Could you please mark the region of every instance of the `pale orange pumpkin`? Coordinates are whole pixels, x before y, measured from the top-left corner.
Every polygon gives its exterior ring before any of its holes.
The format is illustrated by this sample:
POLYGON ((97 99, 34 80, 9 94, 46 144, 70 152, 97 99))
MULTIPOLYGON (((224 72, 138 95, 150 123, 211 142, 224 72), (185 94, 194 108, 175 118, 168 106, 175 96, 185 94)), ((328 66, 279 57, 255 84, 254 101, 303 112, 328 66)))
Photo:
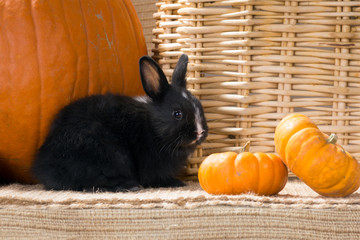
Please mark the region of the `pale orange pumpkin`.
POLYGON ((47 1, 21 1, 5 0, 0 2, 1 33, 0 40, 0 177, 10 181, 32 182, 33 178, 29 172, 34 155, 44 139, 48 131, 49 125, 55 114, 60 108, 74 100, 88 95, 108 92, 121 93, 133 96, 143 94, 138 68, 138 59, 147 53, 141 25, 130 0, 110 0, 106 1, 96 0, 66 1, 55 0, 47 1))
POLYGON ((307 116, 295 113, 287 116, 278 124, 275 133, 275 144, 276 150, 290 170, 316 192, 324 196, 335 197, 343 197, 352 193, 358 189, 360 185, 360 164, 346 151, 338 144, 336 144, 337 137, 333 134, 329 136, 321 132, 315 124, 311 122, 307 116))
POLYGON ((286 167, 278 156, 274 154, 243 152, 239 154, 234 152, 225 152, 212 154, 205 159, 200 166, 198 174, 198 178, 201 186, 205 191, 211 194, 239 194, 251 192, 261 195, 272 195, 281 191, 284 187, 287 181, 288 176, 288 172, 286 167))

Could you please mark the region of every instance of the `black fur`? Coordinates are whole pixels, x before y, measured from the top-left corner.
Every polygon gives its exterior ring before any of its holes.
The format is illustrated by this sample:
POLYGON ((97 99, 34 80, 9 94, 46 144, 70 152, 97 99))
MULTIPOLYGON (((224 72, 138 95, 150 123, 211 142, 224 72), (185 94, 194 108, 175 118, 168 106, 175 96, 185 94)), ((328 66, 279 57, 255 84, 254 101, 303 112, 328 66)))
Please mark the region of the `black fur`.
POLYGON ((120 191, 136 189, 143 187, 170 187, 183 186, 182 182, 174 177, 184 168, 187 159, 195 149, 207 136, 207 126, 200 102, 185 89, 185 76, 187 64, 187 55, 182 55, 174 72, 173 83, 169 85, 161 69, 151 58, 146 56, 140 59, 140 72, 145 92, 150 96, 143 101, 125 96, 109 94, 92 96, 78 100, 63 108, 56 117, 45 141, 39 150, 32 169, 35 176, 47 189, 89 191, 97 190, 108 191, 120 191), (202 130, 200 134, 196 132, 195 117, 195 107, 200 110, 202 130), (180 118, 176 118, 180 110, 182 114, 180 118))

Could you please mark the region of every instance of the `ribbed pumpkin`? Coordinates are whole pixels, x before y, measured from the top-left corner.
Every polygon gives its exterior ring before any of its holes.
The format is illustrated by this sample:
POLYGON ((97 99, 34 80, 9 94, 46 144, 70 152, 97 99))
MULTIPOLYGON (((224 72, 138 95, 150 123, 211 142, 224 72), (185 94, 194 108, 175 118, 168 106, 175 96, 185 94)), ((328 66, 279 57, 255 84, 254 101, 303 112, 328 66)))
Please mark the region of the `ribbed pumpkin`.
POLYGON ((295 113, 287 116, 278 124, 275 133, 275 144, 276 150, 290 170, 316 192, 324 196, 335 197, 343 197, 352 193, 358 189, 360 185, 360 164, 346 151, 338 144, 336 144, 337 137, 333 133, 329 136, 321 132, 315 124, 311 122, 307 116, 295 113))
POLYGON ((130 0, 91 0, 69 1, 52 0, 47 1, 5 0, 0 2, 0 26, 1 30, 0 39, 0 178, 10 181, 29 182, 33 181, 29 171, 34 155, 46 136, 51 121, 58 110, 65 105, 74 100, 88 95, 109 92, 140 96, 143 92, 138 71, 138 61, 141 56, 146 54, 146 47, 141 25, 130 0))
POLYGON ((269 153, 252 153, 245 150, 245 152, 239 153, 232 152, 216 153, 212 154, 205 159, 200 166, 198 174, 198 178, 201 186, 205 191, 211 194, 239 194, 251 192, 261 195, 272 195, 281 191, 287 182, 288 174, 287 168, 277 155, 269 153))

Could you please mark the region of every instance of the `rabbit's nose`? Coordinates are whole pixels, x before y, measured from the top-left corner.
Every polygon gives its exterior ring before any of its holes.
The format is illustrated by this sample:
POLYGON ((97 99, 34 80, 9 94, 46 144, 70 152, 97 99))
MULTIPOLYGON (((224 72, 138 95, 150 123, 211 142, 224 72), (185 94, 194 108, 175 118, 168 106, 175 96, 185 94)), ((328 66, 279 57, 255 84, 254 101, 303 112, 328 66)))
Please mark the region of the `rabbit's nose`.
POLYGON ((196 138, 197 141, 201 139, 204 135, 206 131, 204 130, 200 130, 202 131, 197 131, 197 140, 196 138))

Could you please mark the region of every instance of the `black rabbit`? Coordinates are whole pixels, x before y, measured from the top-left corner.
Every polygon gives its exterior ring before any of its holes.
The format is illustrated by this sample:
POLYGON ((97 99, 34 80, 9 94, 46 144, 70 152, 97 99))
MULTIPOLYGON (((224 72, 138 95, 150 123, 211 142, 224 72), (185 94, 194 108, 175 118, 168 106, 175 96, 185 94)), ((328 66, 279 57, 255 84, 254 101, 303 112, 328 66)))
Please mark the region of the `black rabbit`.
POLYGON ((207 136, 207 126, 202 107, 200 103, 186 88, 186 82, 185 78, 188 60, 187 55, 183 54, 178 61, 172 77, 172 85, 168 84, 166 77, 160 67, 149 56, 144 56, 139 60, 141 80, 147 96, 135 98, 111 94, 90 96, 76 101, 63 108, 55 118, 45 142, 40 148, 32 168, 34 175, 40 183, 44 184, 46 189, 88 191, 98 190, 103 191, 119 191, 134 190, 143 187, 175 187, 185 185, 175 177, 184 168, 187 159, 207 136))

